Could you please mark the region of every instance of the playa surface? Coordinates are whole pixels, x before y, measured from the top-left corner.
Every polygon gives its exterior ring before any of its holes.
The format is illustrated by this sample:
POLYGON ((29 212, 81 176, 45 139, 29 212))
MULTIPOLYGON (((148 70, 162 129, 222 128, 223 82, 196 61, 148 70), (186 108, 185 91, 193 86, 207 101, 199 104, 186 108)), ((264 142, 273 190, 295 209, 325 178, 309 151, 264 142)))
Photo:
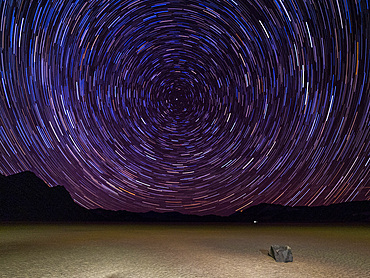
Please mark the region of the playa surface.
POLYGON ((0 225, 0 277, 31 277, 72 277, 111 278, 156 277, 165 278, 190 277, 209 278, 270 277, 370 277, 370 226, 288 226, 278 225, 274 226, 254 225, 244 226, 228 225, 141 225, 121 224, 123 225, 0 225), (293 249, 293 263, 278 263, 266 254, 271 244, 287 244, 293 249))

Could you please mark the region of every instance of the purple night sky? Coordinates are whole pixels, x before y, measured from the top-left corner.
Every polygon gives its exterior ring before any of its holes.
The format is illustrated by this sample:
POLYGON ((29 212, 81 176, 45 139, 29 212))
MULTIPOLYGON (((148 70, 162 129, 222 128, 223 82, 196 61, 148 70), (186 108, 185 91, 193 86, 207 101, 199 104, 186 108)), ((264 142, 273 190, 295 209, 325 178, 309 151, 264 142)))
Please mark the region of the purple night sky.
POLYGON ((51 186, 64 185, 76 202, 86 207, 136 211, 177 211, 182 213, 227 215, 262 202, 295 206, 300 205, 311 206, 370 199, 370 0, 273 0, 211 0, 207 1, 177 0, 160 1, 66 0, 0 0, 0 76, 0 174, 8 175, 27 170, 33 171, 51 186))

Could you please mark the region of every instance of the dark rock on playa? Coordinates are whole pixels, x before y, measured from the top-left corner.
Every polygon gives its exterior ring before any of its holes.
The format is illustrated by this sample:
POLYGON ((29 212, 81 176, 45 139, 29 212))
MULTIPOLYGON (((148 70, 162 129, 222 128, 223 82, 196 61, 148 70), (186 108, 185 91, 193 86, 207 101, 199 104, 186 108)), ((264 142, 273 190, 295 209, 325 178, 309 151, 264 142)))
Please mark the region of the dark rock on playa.
POLYGON ((274 258, 276 262, 291 262, 293 261, 293 257, 292 252, 290 247, 285 245, 273 245, 270 247, 269 256, 270 256, 274 258))

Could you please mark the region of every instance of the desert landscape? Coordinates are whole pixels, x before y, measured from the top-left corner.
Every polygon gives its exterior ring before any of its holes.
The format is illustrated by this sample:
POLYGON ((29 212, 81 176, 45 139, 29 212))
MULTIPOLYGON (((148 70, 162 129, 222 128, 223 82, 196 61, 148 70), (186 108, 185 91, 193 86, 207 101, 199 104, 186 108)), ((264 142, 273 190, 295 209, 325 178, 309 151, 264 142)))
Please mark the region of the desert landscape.
POLYGON ((326 0, 165 0, 13 0, 0 3, 0 278, 346 278, 367 278, 370 274, 370 1, 326 0))
POLYGON ((63 224, 17 225, 13 224, 0 226, 0 277, 31 277, 89 277, 94 278, 169 277, 173 278, 182 277, 314 277, 370 277, 370 227, 365 225, 349 226, 301 225, 210 225, 132 224, 110 225, 99 224, 95 225, 63 224), (268 254, 268 249, 273 244, 287 244, 293 249, 293 263, 277 263, 268 254))

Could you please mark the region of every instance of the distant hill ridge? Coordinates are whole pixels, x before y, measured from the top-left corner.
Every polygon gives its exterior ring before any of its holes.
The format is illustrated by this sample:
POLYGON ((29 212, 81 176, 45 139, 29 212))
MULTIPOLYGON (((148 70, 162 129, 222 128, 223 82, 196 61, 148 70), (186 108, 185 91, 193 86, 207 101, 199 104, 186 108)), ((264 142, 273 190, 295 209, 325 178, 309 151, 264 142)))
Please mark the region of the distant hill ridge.
POLYGON ((31 172, 28 171, 6 177, 0 174, 0 222, 12 222, 16 221, 27 222, 154 222, 205 223, 213 222, 236 223, 251 223, 255 221, 262 223, 370 223, 370 201, 353 202, 314 207, 293 207, 270 204, 260 204, 246 209, 242 212, 238 212, 226 217, 214 215, 207 215, 203 216, 182 214, 177 212, 160 213, 151 211, 144 213, 138 213, 126 211, 112 211, 101 209, 86 209, 75 203, 66 189, 62 186, 48 187, 46 183, 31 172))

